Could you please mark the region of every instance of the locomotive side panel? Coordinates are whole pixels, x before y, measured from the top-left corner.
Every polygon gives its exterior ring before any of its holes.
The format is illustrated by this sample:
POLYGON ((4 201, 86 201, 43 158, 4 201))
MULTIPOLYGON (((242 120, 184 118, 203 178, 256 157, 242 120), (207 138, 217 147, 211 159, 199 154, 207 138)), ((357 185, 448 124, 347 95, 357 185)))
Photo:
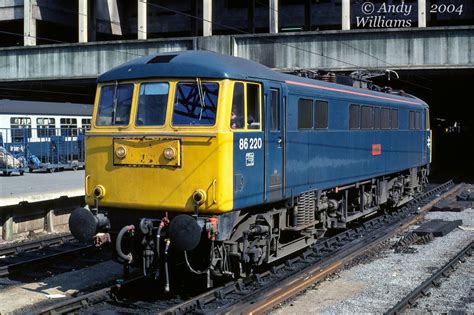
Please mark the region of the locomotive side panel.
POLYGON ((234 201, 233 205, 234 209, 241 209, 257 205, 264 203, 264 147, 263 149, 264 137, 263 132, 235 132, 233 136, 233 150, 234 154, 233 163, 234 195, 234 201))
POLYGON ((287 155, 287 162, 286 166, 288 186, 287 196, 296 195, 309 190, 325 189, 397 172, 420 166, 426 165, 426 130, 410 130, 407 122, 410 110, 422 113, 423 109, 420 105, 402 104, 392 101, 376 101, 361 97, 342 97, 334 93, 330 94, 304 87, 296 87, 288 85, 290 91, 287 116, 288 126, 286 149, 287 155), (350 127, 350 105, 364 106, 381 110, 387 110, 389 114, 395 116, 393 125, 384 127, 366 129, 350 127), (328 101, 328 129, 304 129, 299 126, 298 113, 301 100, 319 100, 328 101))

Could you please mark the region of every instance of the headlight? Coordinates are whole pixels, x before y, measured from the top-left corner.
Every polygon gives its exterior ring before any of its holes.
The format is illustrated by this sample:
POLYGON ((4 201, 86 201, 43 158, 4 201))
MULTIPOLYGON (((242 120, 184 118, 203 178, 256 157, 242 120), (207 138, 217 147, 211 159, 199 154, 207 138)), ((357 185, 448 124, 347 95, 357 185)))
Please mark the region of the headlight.
POLYGON ((169 160, 173 160, 175 158, 176 154, 176 152, 174 148, 172 147, 167 147, 163 152, 164 157, 169 160))
POLYGON ((126 147, 120 146, 116 149, 115 153, 118 158, 123 159, 126 155, 127 152, 125 148, 126 147))

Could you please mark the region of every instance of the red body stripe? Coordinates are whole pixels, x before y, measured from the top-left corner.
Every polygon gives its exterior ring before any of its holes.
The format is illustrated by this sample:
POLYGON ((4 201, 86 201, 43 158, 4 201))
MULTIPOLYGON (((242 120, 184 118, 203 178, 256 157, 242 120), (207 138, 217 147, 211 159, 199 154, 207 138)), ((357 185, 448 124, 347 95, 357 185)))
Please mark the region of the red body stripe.
POLYGON ((386 97, 359 92, 335 88, 328 87, 312 84, 310 84, 286 80, 285 83, 295 85, 303 86, 308 87, 325 90, 339 92, 344 93, 361 96, 379 99, 392 101, 404 103, 417 105, 421 105, 420 103, 409 101, 396 99, 394 98, 386 97))

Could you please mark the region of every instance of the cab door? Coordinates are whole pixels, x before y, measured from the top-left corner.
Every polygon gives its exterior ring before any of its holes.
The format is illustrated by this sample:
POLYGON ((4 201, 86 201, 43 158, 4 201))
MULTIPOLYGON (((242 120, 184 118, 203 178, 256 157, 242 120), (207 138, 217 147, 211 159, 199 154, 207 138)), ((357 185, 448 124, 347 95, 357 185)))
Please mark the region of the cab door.
POLYGON ((281 84, 275 83, 265 85, 265 116, 266 120, 265 129, 265 202, 271 202, 281 200, 284 194, 285 177, 284 168, 285 141, 284 114, 284 107, 283 88, 281 84))
POLYGON ((265 186, 264 181, 264 161, 265 157, 264 146, 264 129, 261 122, 265 119, 262 109, 263 92, 261 84, 252 82, 235 82, 233 91, 232 108, 230 123, 231 130, 233 131, 234 153, 233 169, 234 173, 234 196, 233 205, 234 209, 241 209, 252 206, 261 205, 264 201, 265 196, 264 191, 265 186))

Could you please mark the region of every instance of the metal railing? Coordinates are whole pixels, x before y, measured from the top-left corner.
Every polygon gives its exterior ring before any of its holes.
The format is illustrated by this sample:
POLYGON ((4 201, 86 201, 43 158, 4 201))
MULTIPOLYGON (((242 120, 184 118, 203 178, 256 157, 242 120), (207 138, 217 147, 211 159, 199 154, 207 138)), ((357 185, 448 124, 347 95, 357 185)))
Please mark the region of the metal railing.
POLYGON ((36 170, 40 170, 52 172, 56 170, 71 169, 76 169, 84 167, 85 157, 85 129, 79 128, 0 128, 0 171, 9 175, 13 172, 18 172, 22 175, 25 170, 32 172, 36 170))

